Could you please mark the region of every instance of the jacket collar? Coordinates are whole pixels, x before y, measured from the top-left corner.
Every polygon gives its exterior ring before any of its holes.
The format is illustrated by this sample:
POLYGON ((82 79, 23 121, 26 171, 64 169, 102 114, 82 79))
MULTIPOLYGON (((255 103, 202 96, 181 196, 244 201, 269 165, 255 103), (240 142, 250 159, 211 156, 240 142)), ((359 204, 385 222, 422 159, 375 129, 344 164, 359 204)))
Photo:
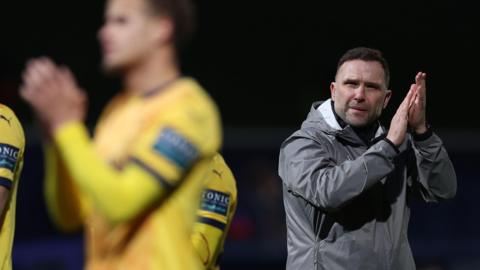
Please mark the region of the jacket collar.
MULTIPOLYGON (((328 99, 324 101, 318 101, 313 103, 309 114, 301 127, 312 127, 321 131, 321 132, 329 134, 341 139, 349 142, 356 145, 366 145, 355 132, 351 126, 347 125, 343 128, 341 127, 336 118, 332 109, 331 103, 331 99, 328 99)), ((375 138, 371 141, 376 141, 380 137, 384 137, 385 129, 380 125, 375 134, 375 138)))

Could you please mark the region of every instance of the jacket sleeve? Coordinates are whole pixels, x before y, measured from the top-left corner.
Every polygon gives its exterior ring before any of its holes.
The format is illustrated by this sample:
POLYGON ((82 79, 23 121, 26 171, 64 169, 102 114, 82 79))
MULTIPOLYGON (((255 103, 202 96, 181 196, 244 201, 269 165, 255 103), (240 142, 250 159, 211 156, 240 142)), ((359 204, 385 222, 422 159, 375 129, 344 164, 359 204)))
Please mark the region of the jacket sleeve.
POLYGON ((397 154, 396 150, 387 142, 383 140, 376 143, 358 158, 341 162, 335 161, 332 151, 337 151, 326 143, 322 144, 307 137, 294 136, 286 140, 280 149, 279 173, 288 190, 296 196, 300 196, 312 204, 327 211, 333 211, 337 210, 349 201, 368 189, 387 175, 394 169, 394 159, 397 154))
POLYGON ((416 174, 413 182, 423 199, 427 202, 436 202, 454 197, 457 189, 457 181, 454 168, 441 140, 436 134, 431 134, 433 135, 424 140, 413 140, 413 147, 415 158, 416 174))

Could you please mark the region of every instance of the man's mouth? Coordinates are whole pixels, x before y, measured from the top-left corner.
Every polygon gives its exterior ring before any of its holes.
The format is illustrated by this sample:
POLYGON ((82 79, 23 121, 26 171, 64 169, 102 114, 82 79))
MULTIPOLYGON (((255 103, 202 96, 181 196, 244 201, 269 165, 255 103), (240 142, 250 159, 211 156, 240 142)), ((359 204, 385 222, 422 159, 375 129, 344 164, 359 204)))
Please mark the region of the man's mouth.
POLYGON ((350 106, 349 108, 354 110, 361 111, 367 111, 367 108, 358 106, 350 106))

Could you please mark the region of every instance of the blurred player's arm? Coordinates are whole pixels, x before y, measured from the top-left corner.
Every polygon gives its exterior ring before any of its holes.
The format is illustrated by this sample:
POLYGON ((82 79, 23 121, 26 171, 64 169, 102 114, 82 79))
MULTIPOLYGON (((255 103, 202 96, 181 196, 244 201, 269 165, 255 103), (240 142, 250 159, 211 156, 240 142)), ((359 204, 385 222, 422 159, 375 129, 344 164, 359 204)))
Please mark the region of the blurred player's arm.
POLYGON ((116 168, 96 152, 90 139, 86 128, 82 123, 85 118, 87 98, 85 92, 79 88, 72 73, 67 68, 57 66, 49 58, 40 58, 28 61, 26 70, 23 75, 24 81, 20 91, 21 96, 33 107, 37 115, 45 124, 71 177, 90 204, 96 205, 101 213, 112 223, 125 221, 143 212, 155 202, 159 202, 181 183, 184 175, 197 160, 204 162, 219 149, 221 137, 220 120, 213 104, 206 98, 201 98, 187 106, 179 107, 176 117, 169 114, 172 129, 163 128, 166 119, 151 119, 148 127, 156 129, 147 131, 138 140, 132 143, 126 158, 131 157, 130 161, 122 160, 121 169, 116 168), (154 120, 162 121, 154 124, 154 120))
POLYGON ((52 143, 48 142, 44 144, 44 168, 45 172, 44 179, 44 196, 46 201, 48 214, 55 224, 63 231, 74 231, 81 228, 82 222, 82 215, 85 210, 84 202, 82 202, 79 192, 66 168, 58 151, 52 143))
POLYGON ((184 175, 195 162, 212 155, 218 149, 220 141, 218 120, 214 117, 213 121, 209 120, 210 125, 200 124, 183 119, 173 122, 168 126, 159 125, 146 132, 139 141, 135 142, 135 146, 128 161, 119 169, 111 165, 97 154, 89 137, 85 126, 78 122, 66 123, 55 132, 54 139, 74 180, 111 223, 116 223, 131 219, 144 211, 154 203, 160 202, 174 190, 182 181, 184 175), (177 122, 184 123, 177 126, 177 122))

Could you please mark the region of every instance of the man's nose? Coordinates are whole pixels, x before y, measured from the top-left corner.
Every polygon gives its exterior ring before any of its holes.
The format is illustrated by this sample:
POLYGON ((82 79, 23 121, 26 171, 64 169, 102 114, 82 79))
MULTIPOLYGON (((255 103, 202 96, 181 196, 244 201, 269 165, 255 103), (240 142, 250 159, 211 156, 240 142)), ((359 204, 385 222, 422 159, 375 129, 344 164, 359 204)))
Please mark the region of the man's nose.
POLYGON ((359 100, 364 100, 365 98, 365 86, 362 84, 361 84, 355 89, 354 94, 354 99, 359 100))

